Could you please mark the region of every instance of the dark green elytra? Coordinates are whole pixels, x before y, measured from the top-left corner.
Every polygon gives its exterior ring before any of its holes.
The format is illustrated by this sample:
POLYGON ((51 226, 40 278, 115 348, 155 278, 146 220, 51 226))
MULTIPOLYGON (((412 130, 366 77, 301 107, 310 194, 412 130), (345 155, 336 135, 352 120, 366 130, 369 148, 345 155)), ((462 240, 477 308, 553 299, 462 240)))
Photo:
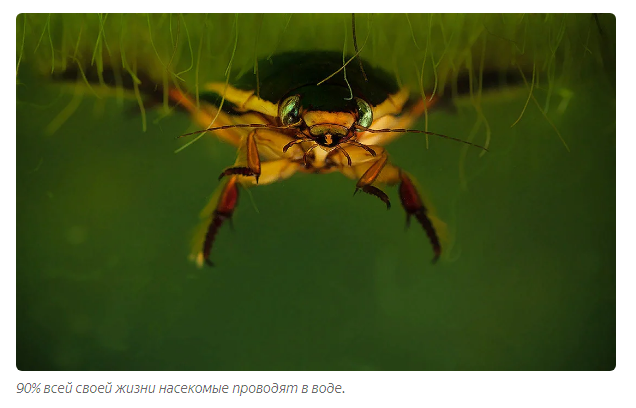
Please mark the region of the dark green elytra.
MULTIPOLYGON (((374 107, 386 100, 388 96, 399 91, 399 87, 394 77, 385 71, 363 60, 364 71, 368 79, 366 82, 356 59, 346 66, 346 79, 342 70, 321 85, 316 85, 343 67, 343 54, 335 51, 314 51, 308 52, 300 51, 298 52, 286 52, 272 56, 271 60, 263 59, 258 62, 258 84, 259 96, 263 99, 277 104, 286 96, 293 95, 295 91, 302 95, 304 108, 332 111, 354 111, 358 108, 354 97, 360 97, 374 107)), ((231 85, 242 90, 257 90, 257 76, 251 71, 230 82, 231 85)), ((220 95, 208 92, 200 97, 216 105, 220 104, 220 95)), ((227 99, 224 103, 224 110, 230 113, 236 109, 227 99)), ((345 62, 351 57, 345 57, 345 62)))
MULTIPOLYGON (((334 51, 313 51, 311 52, 286 52, 272 56, 270 61, 266 59, 259 61, 258 68, 259 91, 260 97, 274 103, 278 103, 282 98, 296 89, 306 86, 314 86, 340 69, 344 63, 342 53, 334 51)), ((399 88, 395 78, 383 70, 372 66, 368 61, 363 60, 363 65, 368 81, 365 80, 356 59, 346 66, 346 77, 354 96, 362 97, 373 106, 381 103, 391 94, 398 92, 399 88)), ((347 97, 351 96, 342 70, 321 85, 316 87, 317 90, 326 85, 332 85, 344 88, 341 94, 347 97)), ((240 77, 232 84, 237 88, 247 90, 256 89, 256 75, 251 72, 240 77)), ((345 61, 351 57, 347 56, 345 61)))

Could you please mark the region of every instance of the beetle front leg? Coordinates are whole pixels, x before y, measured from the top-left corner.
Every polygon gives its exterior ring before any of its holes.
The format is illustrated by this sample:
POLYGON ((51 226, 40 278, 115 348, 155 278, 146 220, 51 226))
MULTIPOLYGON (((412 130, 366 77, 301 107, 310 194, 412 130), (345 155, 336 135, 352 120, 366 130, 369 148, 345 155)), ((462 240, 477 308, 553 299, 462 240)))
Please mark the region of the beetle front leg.
POLYGON ((366 193, 377 197, 385 203, 389 210, 391 207, 390 201, 386 193, 385 193, 377 187, 372 185, 378 177, 387 163, 388 159, 387 153, 383 152, 368 168, 360 178, 356 184, 356 190, 354 191, 354 195, 360 190, 366 193))
POLYGON ((257 185, 261 174, 261 162, 258 151, 256 140, 256 129, 247 135, 243 144, 239 148, 239 155, 235 166, 225 169, 218 178, 221 179, 226 176, 232 175, 253 176, 254 175, 257 185))

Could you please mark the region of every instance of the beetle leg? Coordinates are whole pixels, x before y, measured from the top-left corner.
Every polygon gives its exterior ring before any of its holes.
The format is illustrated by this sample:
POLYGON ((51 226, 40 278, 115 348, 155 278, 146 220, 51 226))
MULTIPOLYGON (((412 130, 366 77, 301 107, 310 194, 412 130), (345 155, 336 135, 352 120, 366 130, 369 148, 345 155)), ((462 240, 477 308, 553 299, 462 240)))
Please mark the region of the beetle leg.
POLYGON ((390 201, 387 195, 380 189, 372 185, 376 180, 382 171, 388 160, 388 155, 384 152, 374 160, 358 181, 356 185, 356 190, 354 191, 354 195, 360 190, 366 193, 377 197, 385 203, 389 210, 391 206, 390 201))
MULTIPOLYGON (((204 262, 213 267, 213 264, 209 258, 212 246, 219 229, 226 220, 231 220, 235 208, 238 200, 238 176, 233 176, 224 181, 218 188, 207 208, 214 206, 209 223, 205 229, 202 245, 200 246, 195 259, 197 264, 201 267, 204 262)), ((200 237, 196 237, 195 245, 199 246, 200 237)), ((204 210, 205 213, 209 212, 204 210)))
POLYGON ((427 216, 428 210, 424 205, 413 183, 406 173, 400 170, 399 175, 400 179, 399 192, 402 205, 406 213, 406 223, 408 228, 411 216, 415 216, 418 221, 425 231, 433 248, 434 253, 433 264, 437 261, 441 254, 441 246, 439 238, 433 225, 430 218, 427 216))
POLYGON ((203 85, 204 89, 215 92, 219 95, 223 95, 224 93, 226 99, 244 111, 258 111, 272 117, 278 116, 278 108, 276 103, 262 99, 256 95, 254 90, 243 90, 221 82, 212 82, 203 85))
POLYGON ((256 129, 248 133, 241 141, 238 147, 238 154, 234 166, 226 169, 222 172, 219 178, 231 175, 239 175, 249 177, 253 175, 257 185, 260 181, 261 173, 261 161, 270 160, 275 160, 284 158, 290 161, 294 161, 304 157, 304 153, 302 148, 299 144, 304 139, 295 139, 283 133, 266 129, 256 129))
POLYGON ((345 166, 344 160, 339 163, 341 172, 349 178, 359 178, 356 187, 356 191, 360 189, 381 199, 388 205, 388 198, 383 191, 371 184, 399 185, 400 200, 407 216, 407 227, 412 216, 417 219, 429 238, 434 254, 433 262, 437 261, 441 254, 441 245, 436 226, 444 231, 443 224, 430 214, 410 177, 404 171, 388 162, 388 155, 381 146, 371 146, 378 154, 376 158, 357 149, 347 150, 353 159, 353 167, 345 166), (435 226, 432 221, 436 221, 435 226))
MULTIPOLYGON (((170 88, 169 93, 170 99, 175 102, 179 106, 189 112, 195 122, 203 128, 207 128, 212 124, 215 126, 222 126, 233 125, 239 123, 243 123, 238 116, 234 118, 211 104, 207 103, 201 103, 199 107, 191 96, 176 88, 170 88)), ((240 144, 241 137, 246 130, 239 128, 230 128, 228 129, 215 131, 214 134, 224 141, 236 146, 240 144)), ((249 120, 244 121, 249 123, 249 120)))
MULTIPOLYGON (((238 201, 239 192, 238 188, 239 184, 245 188, 256 185, 254 177, 235 174, 223 179, 208 204, 201 213, 202 222, 193 240, 193 250, 190 257, 200 266, 204 264, 213 265, 209 258, 215 238, 219 230, 226 220, 231 222, 232 216, 238 201)), ((293 175, 303 165, 284 159, 263 162, 262 171, 259 185, 270 184, 293 175)))
MULTIPOLYGON (((437 261, 441 254, 441 247, 440 240, 431 219, 428 215, 428 210, 424 204, 413 182, 405 172, 389 163, 385 163, 380 173, 375 176, 374 182, 381 183, 385 183, 389 185, 394 185, 399 183, 399 193, 401 202, 406 214, 407 228, 413 215, 416 218, 426 233, 433 249, 434 254, 433 263, 437 261)), ((365 174, 374 168, 375 162, 365 174)), ((368 193, 374 194, 372 191, 368 193)), ((377 189, 372 186, 368 186, 377 189)))
POLYGON ((259 155, 255 136, 257 131, 255 130, 249 133, 245 139, 245 142, 239 148, 239 156, 234 167, 231 167, 224 170, 219 177, 219 179, 229 175, 255 176, 256 183, 258 183, 261 172, 261 163, 259 155))
POLYGON ((283 146, 282 151, 284 153, 286 153, 289 148, 295 145, 312 140, 308 138, 300 138, 298 139, 293 139, 289 142, 283 146))
POLYGON ((360 190, 368 194, 375 196, 381 200, 387 205, 388 210, 391 206, 388 196, 380 189, 373 185, 376 181, 383 182, 377 178, 382 174, 386 173, 383 169, 388 161, 388 155, 382 147, 377 146, 373 146, 363 149, 357 149, 342 148, 333 150, 330 158, 339 168, 342 173, 351 178, 358 178, 354 195, 360 190), (341 153, 341 157, 334 153, 341 153))

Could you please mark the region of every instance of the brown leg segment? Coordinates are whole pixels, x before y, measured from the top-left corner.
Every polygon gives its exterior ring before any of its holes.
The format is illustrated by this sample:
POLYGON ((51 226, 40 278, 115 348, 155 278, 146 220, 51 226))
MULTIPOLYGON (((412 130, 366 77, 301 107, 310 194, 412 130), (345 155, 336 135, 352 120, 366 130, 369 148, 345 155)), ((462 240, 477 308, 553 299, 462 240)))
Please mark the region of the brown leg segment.
POLYGON ((378 178, 378 177, 384 167, 387 163, 388 157, 384 152, 373 162, 360 178, 356 185, 356 190, 354 191, 354 195, 360 190, 366 193, 377 197, 385 203, 389 210, 391 207, 390 201, 386 193, 371 184, 378 178))
POLYGON ((212 246, 216 235, 219 229, 226 220, 231 220, 235 208, 238 200, 238 190, 237 177, 233 175, 222 188, 216 207, 212 213, 210 222, 205 233, 202 249, 197 256, 196 262, 200 265, 204 262, 213 267, 213 264, 209 258, 212 246))
POLYGON ((406 220, 407 226, 410 224, 410 217, 414 215, 424 229, 431 243, 435 255, 432 262, 435 263, 439 258, 441 254, 441 245, 439 239, 431 221, 427 216, 427 210, 422 201, 414 185, 408 176, 404 172, 400 171, 400 180, 399 192, 402 204, 406 212, 407 216, 406 220))
MULTIPOLYGON (((201 212, 202 221, 192 241, 192 250, 190 258, 200 267, 204 264, 213 265, 209 258, 216 235, 226 220, 231 221, 233 214, 238 202, 239 184, 244 188, 257 185, 253 176, 231 175, 221 181, 215 192, 207 205, 201 212)), ((262 163, 262 175, 259 185, 266 185, 290 177, 303 166, 285 159, 281 159, 262 163)))
POLYGON ((373 157, 363 151, 351 150, 350 154, 354 162, 354 166, 345 166, 344 162, 340 164, 340 171, 348 177, 358 180, 356 187, 383 200, 388 205, 388 198, 386 194, 372 184, 381 184, 394 185, 399 184, 399 192, 402 205, 407 215, 407 227, 412 215, 416 218, 425 231, 431 243, 435 255, 432 261, 436 263, 442 252, 440 240, 426 208, 413 182, 405 172, 388 162, 388 158, 384 149, 378 146, 371 146, 378 153, 377 157, 373 157))
MULTIPOLYGON (((179 106, 189 112, 192 116, 193 120, 203 128, 207 128, 213 121, 215 117, 217 118, 214 122, 214 126, 220 126, 233 125, 235 120, 234 118, 222 111, 220 113, 218 108, 209 104, 203 104, 199 107, 196 106, 195 101, 192 97, 175 88, 170 88, 169 93, 170 99, 179 106)), ((239 128, 230 128, 230 129, 215 131, 214 134, 221 139, 235 146, 239 145, 242 136, 246 130, 239 128)))
POLYGON ((256 129, 248 134, 245 140, 245 145, 240 147, 244 152, 245 159, 241 158, 242 154, 239 153, 240 161, 244 161, 246 165, 240 165, 229 168, 223 171, 219 177, 219 179, 229 175, 255 176, 257 185, 261 174, 261 164, 256 141, 256 129))

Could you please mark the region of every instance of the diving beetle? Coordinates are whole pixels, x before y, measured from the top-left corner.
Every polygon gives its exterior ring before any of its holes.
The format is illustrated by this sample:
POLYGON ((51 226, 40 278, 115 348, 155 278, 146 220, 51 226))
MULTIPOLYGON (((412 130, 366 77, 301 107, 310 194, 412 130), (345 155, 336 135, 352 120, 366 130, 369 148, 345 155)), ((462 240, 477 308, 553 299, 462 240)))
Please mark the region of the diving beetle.
POLYGON ((238 149, 236 161, 222 172, 217 190, 204 212, 204 226, 196 239, 192 257, 198 265, 211 264, 210 255, 215 237, 221 226, 232 217, 238 201, 239 185, 246 188, 273 183, 290 177, 297 172, 322 174, 337 171, 356 181, 355 189, 377 197, 390 209, 390 199, 377 185, 399 185, 399 196, 407 217, 407 226, 411 217, 415 217, 427 235, 434 253, 433 262, 437 261, 442 252, 440 240, 425 206, 411 178, 406 172, 389 162, 384 146, 405 132, 431 134, 470 144, 462 140, 426 131, 408 129, 436 100, 412 96, 407 88, 398 86, 396 79, 382 69, 374 67, 366 61, 358 66, 349 63, 343 71, 343 56, 340 52, 319 51, 315 52, 288 52, 273 56, 271 61, 260 61, 258 77, 252 73, 243 75, 231 84, 223 82, 207 83, 200 95, 200 106, 196 106, 193 97, 175 87, 168 90, 171 100, 189 112, 195 121, 205 129, 182 136, 209 131, 238 149))

